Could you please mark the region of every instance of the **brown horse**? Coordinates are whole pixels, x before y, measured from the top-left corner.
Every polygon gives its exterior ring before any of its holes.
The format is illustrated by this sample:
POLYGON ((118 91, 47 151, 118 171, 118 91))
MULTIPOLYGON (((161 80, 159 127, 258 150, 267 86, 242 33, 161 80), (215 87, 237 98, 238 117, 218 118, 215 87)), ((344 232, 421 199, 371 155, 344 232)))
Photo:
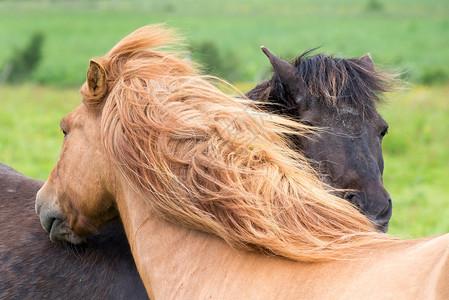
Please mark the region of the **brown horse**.
MULTIPOLYGON (((120 263, 120 261, 127 261, 131 266, 133 263, 131 256, 126 254, 128 250, 125 235, 119 226, 118 222, 114 222, 102 232, 102 241, 107 241, 111 240, 111 243, 117 239, 118 243, 113 243, 120 247, 118 250, 110 249, 116 251, 123 251, 123 255, 119 259, 108 255, 107 251, 108 247, 96 247, 97 245, 94 238, 90 238, 87 246, 70 246, 72 252, 53 245, 43 241, 39 242, 39 246, 21 248, 22 253, 17 259, 4 264, 10 270, 14 270, 18 268, 9 268, 12 263, 22 264, 23 257, 39 257, 32 262, 34 267, 31 270, 39 269, 48 271, 48 259, 53 260, 53 257, 60 254, 63 261, 59 264, 67 269, 73 269, 77 271, 66 275, 72 277, 83 277, 78 273, 83 273, 84 278, 93 276, 87 271, 85 272, 79 268, 88 267, 93 270, 91 263, 92 253, 100 256, 103 260, 111 265, 120 263), (82 258, 80 255, 78 262, 70 253, 83 253, 82 258), (111 238, 115 229, 117 232, 115 238, 111 238), (90 248, 90 252, 86 250, 90 248), (35 253, 43 253, 38 255, 35 253)), ((47 280, 56 276, 35 276, 35 272, 30 273, 30 276, 22 276, 19 285, 14 282, 11 278, 19 278, 10 272, 11 277, 5 277, 0 284, 8 284, 12 287, 3 290, 5 294, 0 294, 8 298, 13 297, 19 294, 40 298, 47 294, 54 296, 65 294, 70 291, 69 295, 73 297, 81 296, 81 292, 96 296, 112 296, 106 293, 107 290, 105 284, 94 290, 95 294, 91 293, 93 282, 97 282, 97 280, 86 280, 81 282, 84 284, 75 284, 79 288, 75 289, 71 286, 78 281, 68 279, 64 283, 47 280), (29 278, 33 278, 34 282, 29 282, 29 278), (27 288, 23 289, 24 284, 27 288), (38 285, 39 289, 34 288, 38 285), (92 284, 87 287, 86 284, 92 284)), ((8 202, 13 195, 16 200, 14 204, 26 206, 30 203, 23 203, 20 201, 29 201, 41 186, 42 182, 28 178, 10 169, 6 166, 0 164, 0 173, 3 177, 0 180, 0 190, 6 193, 0 195, 1 201, 8 202), (12 182, 20 182, 20 189, 9 188, 12 182), (6 191, 13 190, 13 194, 6 191)), ((269 101, 275 102, 275 104, 284 104, 282 113, 287 113, 300 118, 306 112, 298 108, 298 111, 286 110, 284 99, 290 95, 285 92, 288 90, 294 90, 288 84, 293 84, 298 85, 298 82, 291 82, 279 75, 275 75, 272 79, 259 85, 247 95, 253 98, 264 102, 269 101), (280 83, 275 81, 280 79, 280 83)), ((328 169, 332 170, 326 180, 331 180, 330 183, 336 188, 349 188, 354 187, 351 185, 342 185, 340 181, 335 181, 335 169, 348 161, 347 157, 345 161, 335 162, 328 169)), ((132 280, 125 280, 120 290, 127 297, 131 291, 136 295, 146 296, 141 283, 139 288, 135 289, 132 280)), ((22 216, 26 222, 21 222, 22 227, 16 229, 22 233, 37 228, 29 225, 36 222, 38 220, 31 216, 22 216)), ((306 139, 301 139, 300 145, 306 149, 303 152, 308 156, 313 156, 316 152, 313 148, 303 146, 309 140, 316 143, 316 140, 306 139)), ((11 257, 9 253, 18 253, 19 251, 13 247, 9 247, 0 252, 1 258, 11 257)), ((288 72, 294 74, 293 70, 283 69, 279 70, 279 63, 273 63, 276 74, 288 72)), ((6 206, 9 210, 5 208, 1 213, 5 216, 13 211, 18 210, 15 206, 6 206)), ((327 138, 320 138, 319 142, 319 146, 325 149, 330 140, 327 138)), ((99 264, 95 270, 95 275, 100 276, 104 272, 98 272, 103 265, 107 268, 110 266, 106 264, 99 264)), ((323 160, 320 156, 320 162, 328 162, 335 158, 330 151, 326 160, 323 160)), ((128 277, 132 279, 136 276, 136 269, 130 271, 131 275, 128 277)), ((112 288, 109 290, 118 296, 122 294, 112 288)), ((327 111, 333 111, 335 115, 336 107, 329 107, 327 111)), ((334 130, 336 126, 328 123, 325 125, 334 130)), ((274 110, 279 109, 279 105, 274 105, 269 109, 274 110)), ((2 218, 3 222, 10 222, 11 218, 2 218)), ((31 210, 22 210, 23 213, 32 214, 31 210)), ((312 111, 315 115, 323 112, 318 111, 312 111)), ((319 56, 315 58, 331 59, 319 56)), ((56 268, 53 272, 59 272, 60 270, 56 268)), ((340 159, 346 155, 339 155, 340 159)), ((375 175, 377 170, 372 171, 375 175)), ((372 125, 369 122, 366 126, 372 125)), ((305 62, 310 62, 308 58, 305 62)), ((289 108, 293 108, 292 104, 289 108)), ((109 270, 113 272, 116 270, 109 270)))
POLYGON ((147 295, 136 268, 121 223, 117 220, 113 221, 88 240, 85 245, 57 245, 48 241, 47 234, 43 231, 34 211, 34 203, 36 192, 44 185, 42 181, 29 178, 0 163, 0 274, 0 299, 148 299, 147 295))
POLYGON ((275 112, 289 115, 310 126, 325 128, 312 138, 294 136, 294 142, 303 153, 314 162, 314 168, 320 171, 322 180, 340 191, 337 194, 357 206, 361 212, 369 217, 378 230, 386 232, 392 211, 391 197, 384 187, 382 177, 384 165, 381 145, 383 137, 387 133, 388 125, 376 110, 376 104, 380 102, 382 93, 390 90, 395 80, 393 76, 376 69, 370 56, 366 55, 358 59, 343 59, 321 54, 310 56, 309 51, 297 57, 292 65, 280 59, 263 47, 264 53, 268 56, 275 72, 272 78, 260 84, 247 94, 248 98, 260 101, 265 108, 275 112))
POLYGON ((61 128, 65 136, 61 155, 49 178, 36 196, 36 210, 44 227, 53 241, 62 240, 80 244, 93 229, 120 214, 140 274, 150 297, 155 299, 254 298, 261 299, 286 298, 390 298, 413 299, 427 297, 442 298, 448 295, 449 235, 420 240, 402 241, 377 232, 366 217, 345 200, 331 194, 308 164, 306 158, 292 149, 287 134, 311 134, 305 125, 248 107, 249 103, 224 94, 196 71, 189 62, 182 59, 168 45, 175 44, 170 31, 159 26, 150 26, 139 29, 125 38, 98 62, 91 61, 87 74, 87 81, 81 90, 83 103, 62 120, 61 128))

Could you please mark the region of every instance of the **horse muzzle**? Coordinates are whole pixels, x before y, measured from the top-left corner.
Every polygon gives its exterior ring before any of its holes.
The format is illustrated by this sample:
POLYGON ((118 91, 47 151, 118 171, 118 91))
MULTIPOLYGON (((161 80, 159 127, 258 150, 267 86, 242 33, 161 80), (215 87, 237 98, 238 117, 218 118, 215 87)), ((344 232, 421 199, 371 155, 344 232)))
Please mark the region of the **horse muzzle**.
POLYGON ((387 222, 374 222, 373 224, 377 231, 385 233, 388 231, 389 225, 389 221, 385 221, 387 222))
POLYGON ((38 216, 39 216, 42 227, 49 233, 50 240, 55 243, 58 242, 68 242, 74 244, 78 244, 83 243, 85 239, 76 234, 73 230, 69 227, 67 218, 64 217, 58 205, 56 205, 56 201, 52 197, 48 197, 48 198, 44 196, 43 188, 37 193, 36 198, 35 209, 38 216))

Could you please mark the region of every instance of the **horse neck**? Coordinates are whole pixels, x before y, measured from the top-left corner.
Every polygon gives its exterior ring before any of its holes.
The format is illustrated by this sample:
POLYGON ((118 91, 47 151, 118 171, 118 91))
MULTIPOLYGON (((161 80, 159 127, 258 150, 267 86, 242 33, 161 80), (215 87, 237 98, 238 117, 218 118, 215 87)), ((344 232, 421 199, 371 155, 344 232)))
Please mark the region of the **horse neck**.
POLYGON ((144 198, 128 187, 124 192, 122 197, 117 198, 117 204, 136 264, 143 282, 151 299, 173 299, 182 298, 186 299, 227 298, 257 298, 262 299, 272 295, 274 299, 281 294, 293 292, 294 287, 278 290, 286 277, 295 278, 290 284, 296 286, 296 277, 300 280, 305 279, 297 272, 304 273, 300 266, 308 265, 258 254, 235 250, 219 238, 211 234, 187 228, 165 220, 155 215, 147 205, 144 198), (264 282, 268 275, 273 286, 260 288, 260 282, 264 282))
POLYGON ((154 215, 146 203, 144 198, 129 188, 124 191, 122 196, 117 198, 117 204, 136 264, 143 282, 151 299, 170 298, 176 295, 181 296, 186 295, 186 289, 204 282, 211 283, 211 272, 219 268, 221 272, 214 272, 216 284, 218 287, 227 273, 226 269, 230 267, 229 262, 245 254, 232 249, 219 238, 209 234, 180 226, 162 219, 154 215))
MULTIPOLYGON (((144 198, 128 187, 117 199, 117 204, 138 270, 151 299, 255 298, 259 299, 286 298, 301 295, 312 298, 318 292, 329 298, 339 298, 342 289, 341 285, 344 281, 347 297, 362 298, 365 292, 369 291, 377 295, 378 286, 385 285, 388 292, 395 295, 405 295, 400 286, 407 286, 408 290, 406 294, 412 299, 419 295, 440 293, 441 285, 445 286, 443 293, 449 292, 445 275, 449 269, 448 247, 449 235, 421 240, 406 241, 388 246, 384 244, 381 248, 371 251, 354 261, 339 261, 316 264, 294 262, 289 260, 234 250, 221 239, 210 234, 186 228, 167 221, 155 215, 147 205, 144 198), (423 281, 427 285, 428 289, 417 288, 423 281), (322 282, 326 282, 327 288, 324 292, 322 282), (403 277, 408 272, 415 275, 403 277), (359 277, 365 278, 360 282, 359 277), (347 286, 354 287, 348 290, 347 286)), ((383 292, 378 293, 380 298, 383 292)))

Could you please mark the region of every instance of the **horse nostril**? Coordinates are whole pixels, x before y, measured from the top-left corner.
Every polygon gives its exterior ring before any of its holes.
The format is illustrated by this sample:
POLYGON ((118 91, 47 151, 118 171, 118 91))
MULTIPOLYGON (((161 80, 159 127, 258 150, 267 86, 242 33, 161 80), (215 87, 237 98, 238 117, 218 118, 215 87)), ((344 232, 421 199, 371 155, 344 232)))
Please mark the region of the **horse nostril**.
POLYGON ((361 207, 359 202, 358 199, 357 195, 354 193, 348 192, 343 195, 343 199, 347 200, 349 202, 355 206, 356 208, 360 209, 361 207))

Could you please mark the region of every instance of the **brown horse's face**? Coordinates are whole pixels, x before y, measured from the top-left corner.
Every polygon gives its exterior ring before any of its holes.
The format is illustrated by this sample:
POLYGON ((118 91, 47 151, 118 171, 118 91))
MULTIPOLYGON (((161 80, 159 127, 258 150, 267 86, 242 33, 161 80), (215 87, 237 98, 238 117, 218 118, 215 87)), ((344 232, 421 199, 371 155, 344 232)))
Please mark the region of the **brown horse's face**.
POLYGON ((345 192, 341 192, 340 196, 352 203, 364 214, 368 216, 379 231, 386 232, 392 212, 391 197, 384 187, 382 178, 384 166, 381 144, 384 136, 387 132, 388 125, 378 113, 370 118, 365 118, 356 110, 350 107, 330 108, 317 102, 311 101, 310 103, 299 105, 298 112, 302 121, 307 124, 325 129, 312 139, 306 138, 298 138, 298 146, 316 164, 316 168, 323 175, 322 180, 332 186, 341 189, 349 189, 345 192))
POLYGON ((64 134, 64 141, 58 161, 45 184, 38 193, 36 199, 36 211, 45 230, 50 233, 50 240, 55 241, 65 240, 76 244, 82 242, 84 236, 106 221, 118 215, 113 199, 114 182, 114 172, 105 158, 101 149, 100 134, 100 114, 83 104, 62 119, 61 128, 64 134))

